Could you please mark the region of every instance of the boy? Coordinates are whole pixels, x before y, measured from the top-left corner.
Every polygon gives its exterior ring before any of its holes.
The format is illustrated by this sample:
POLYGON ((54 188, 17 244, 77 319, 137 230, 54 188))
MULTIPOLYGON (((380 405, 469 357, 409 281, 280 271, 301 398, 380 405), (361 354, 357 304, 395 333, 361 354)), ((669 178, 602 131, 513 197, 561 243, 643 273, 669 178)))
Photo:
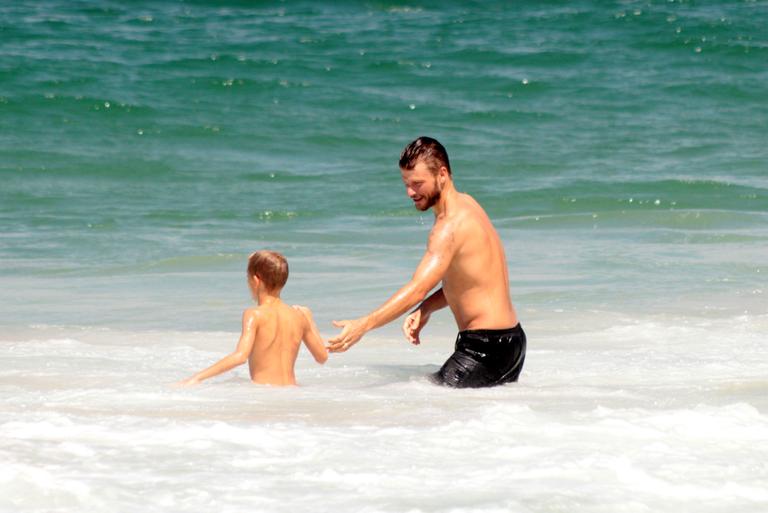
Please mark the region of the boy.
POLYGON ((302 340, 318 363, 323 364, 328 356, 324 343, 313 320, 311 312, 307 307, 287 305, 280 300, 280 293, 288 278, 288 265, 284 256, 274 251, 258 251, 249 256, 247 271, 248 284, 253 297, 258 303, 258 307, 246 309, 243 314, 242 333, 235 351, 206 369, 176 384, 180 386, 190 386, 227 371, 248 361, 251 381, 258 384, 281 385, 296 385, 294 366, 302 340))

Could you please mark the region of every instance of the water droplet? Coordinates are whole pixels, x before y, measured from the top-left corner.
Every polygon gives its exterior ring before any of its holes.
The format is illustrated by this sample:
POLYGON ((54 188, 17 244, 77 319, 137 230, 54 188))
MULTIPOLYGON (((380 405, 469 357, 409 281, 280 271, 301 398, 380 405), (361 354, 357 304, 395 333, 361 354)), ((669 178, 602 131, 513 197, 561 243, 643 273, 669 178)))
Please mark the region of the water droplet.
POLYGON ((660 205, 661 201, 658 199, 656 199, 654 203, 656 205, 660 205))
POLYGON ((701 47, 696 47, 695 50, 696 53, 701 53, 702 49, 701 47))
POLYGON ((529 80, 526 78, 522 80, 522 84, 524 85, 528 85, 529 84, 529 80))
POLYGON ((141 135, 145 134, 144 133, 143 129, 138 129, 136 133, 141 136, 141 135))
POLYGON ((410 110, 415 110, 416 106, 415 104, 410 104, 409 107, 410 110))
POLYGON ((104 102, 104 107, 106 108, 110 108, 111 106, 110 102, 106 101, 108 102, 104 102))

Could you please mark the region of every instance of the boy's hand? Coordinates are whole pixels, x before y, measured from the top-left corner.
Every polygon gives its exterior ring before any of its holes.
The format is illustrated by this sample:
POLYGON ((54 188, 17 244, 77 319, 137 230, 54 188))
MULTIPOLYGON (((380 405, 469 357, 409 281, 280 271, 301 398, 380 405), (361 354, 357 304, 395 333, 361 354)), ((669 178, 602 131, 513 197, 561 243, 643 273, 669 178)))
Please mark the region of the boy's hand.
POLYGON ((175 383, 172 386, 175 388, 185 388, 189 387, 194 386, 200 383, 200 380, 199 380, 194 377, 190 377, 190 378, 185 379, 175 383))

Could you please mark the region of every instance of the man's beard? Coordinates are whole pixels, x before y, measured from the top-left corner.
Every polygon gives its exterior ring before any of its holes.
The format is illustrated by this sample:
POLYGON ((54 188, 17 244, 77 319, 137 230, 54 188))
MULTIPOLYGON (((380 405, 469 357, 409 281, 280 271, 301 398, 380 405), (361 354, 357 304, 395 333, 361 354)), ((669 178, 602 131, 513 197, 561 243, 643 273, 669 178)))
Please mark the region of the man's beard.
POLYGON ((425 196, 423 199, 427 201, 424 207, 420 207, 416 202, 415 206, 418 210, 423 211, 429 210, 431 208, 440 200, 441 196, 441 188, 436 187, 435 191, 431 194, 429 196, 425 196))

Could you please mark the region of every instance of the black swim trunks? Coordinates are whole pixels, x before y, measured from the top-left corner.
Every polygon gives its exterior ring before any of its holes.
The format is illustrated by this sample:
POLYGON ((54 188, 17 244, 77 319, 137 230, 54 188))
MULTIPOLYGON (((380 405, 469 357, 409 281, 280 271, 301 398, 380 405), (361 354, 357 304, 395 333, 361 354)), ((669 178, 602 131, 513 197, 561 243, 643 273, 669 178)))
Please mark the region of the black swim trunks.
POLYGON ((479 387, 489 387, 517 381, 523 366, 526 350, 526 335, 518 323, 515 327, 507 329, 479 330, 467 330, 459 332, 456 340, 455 351, 438 372, 431 375, 432 381, 439 384, 458 388, 479 387))

